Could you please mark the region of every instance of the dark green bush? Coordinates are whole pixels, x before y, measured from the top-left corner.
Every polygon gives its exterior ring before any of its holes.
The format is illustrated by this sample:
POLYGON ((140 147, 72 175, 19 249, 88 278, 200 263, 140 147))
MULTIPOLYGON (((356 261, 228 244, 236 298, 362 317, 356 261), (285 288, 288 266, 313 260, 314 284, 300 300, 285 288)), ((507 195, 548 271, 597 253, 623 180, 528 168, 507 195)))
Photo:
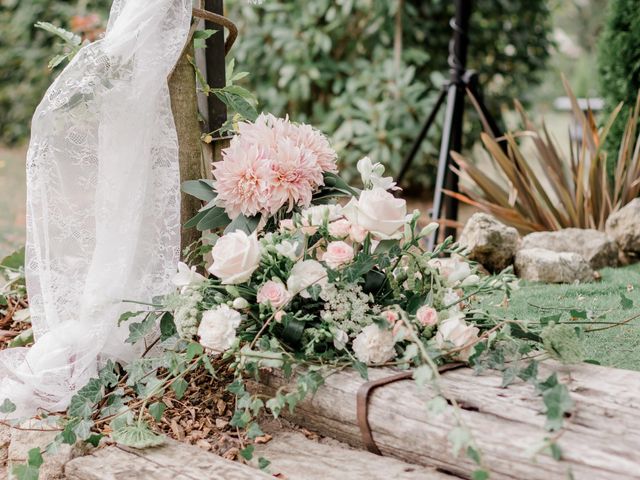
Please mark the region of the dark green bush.
POLYGON ((111 0, 72 1, 50 0, 0 0, 0 142, 9 144, 21 141, 28 135, 30 120, 36 107, 55 74, 46 66, 56 52, 55 45, 60 41, 50 34, 34 27, 36 21, 46 21, 68 29, 71 16, 89 11, 97 11, 105 16, 111 0))
MULTIPOLYGON (((617 104, 622 101, 629 107, 634 106, 640 87, 640 3, 636 0, 610 0, 605 25, 599 40, 599 56, 598 60, 602 95, 606 101, 608 113, 614 110, 617 104)), ((622 138, 629 113, 630 107, 622 111, 613 126, 606 144, 609 155, 610 172, 613 172, 616 151, 622 138)))
MULTIPOLYGON (((448 73, 447 58, 453 2, 446 0, 325 0, 303 1, 265 0, 256 6, 245 0, 229 0, 227 15, 241 26, 240 39, 234 53, 241 64, 252 72, 250 80, 264 109, 280 114, 289 113, 295 120, 310 121, 332 135, 350 172, 355 172, 355 162, 365 154, 385 163, 396 174, 431 105, 435 93, 448 73), (397 10, 402 4, 401 57, 394 56, 397 28, 397 10)), ((470 66, 478 71, 491 105, 496 112, 515 97, 525 99, 548 57, 550 18, 547 0, 475 0, 471 31, 470 66)), ((410 177, 415 184, 429 185, 432 170, 423 168, 433 160, 439 132, 433 131, 434 146, 425 141, 421 157, 410 177)))

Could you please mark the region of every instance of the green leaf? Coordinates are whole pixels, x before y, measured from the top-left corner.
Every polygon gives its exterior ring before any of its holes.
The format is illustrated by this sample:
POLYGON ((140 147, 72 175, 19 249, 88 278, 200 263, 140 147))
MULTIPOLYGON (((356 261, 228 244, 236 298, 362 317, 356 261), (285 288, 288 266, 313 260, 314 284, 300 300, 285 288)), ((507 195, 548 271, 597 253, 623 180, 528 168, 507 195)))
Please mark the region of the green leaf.
POLYGON ((255 96, 248 90, 240 86, 236 85, 228 85, 223 88, 223 91, 243 98, 252 104, 255 103, 255 96))
POLYGON ((256 438, 264 435, 264 433, 261 429, 257 422, 252 422, 249 426, 246 432, 248 437, 252 440, 256 438))
POLYGON ((551 455, 554 460, 559 461, 562 459, 562 451, 558 444, 556 442, 552 442, 549 446, 549 450, 551 455))
POLYGON ((181 187, 183 192, 207 203, 216 198, 217 194, 214 188, 212 180, 203 179, 198 180, 192 180, 183 182, 181 187))
POLYGON ((176 397, 178 400, 182 399, 188 387, 188 382, 181 378, 179 378, 171 384, 171 388, 175 393, 176 397))
POLYGON ((185 221, 184 227, 185 229, 189 229, 197 227, 198 223, 206 216, 209 211, 210 210, 204 210, 199 212, 193 217, 186 222, 185 221))
POLYGON ((261 470, 265 470, 271 463, 270 461, 263 457, 260 457, 258 460, 258 465, 261 470))
POLYGON ((166 405, 162 402, 158 402, 151 404, 148 408, 149 412, 153 418, 157 421, 160 421, 164 412, 166 409, 166 405))
POLYGON ((5 398, 3 402, 0 406, 0 413, 8 414, 9 413, 13 413, 16 409, 16 405, 7 398, 5 398))
POLYGON ((364 380, 368 380, 368 368, 366 364, 357 360, 353 360, 352 363, 353 368, 357 371, 364 380))
POLYGON ((190 361, 199 356, 203 355, 204 351, 204 349, 202 345, 196 342, 193 342, 188 345, 186 352, 186 361, 190 361))
POLYGON ((44 462, 40 448, 34 448, 28 451, 28 458, 26 464, 17 465, 12 468, 12 473, 16 480, 38 480, 40 467, 44 462))
POLYGON ((206 48, 206 40, 218 31, 216 30, 204 30, 200 31, 196 31, 194 34, 194 49, 201 49, 206 48))
POLYGON ((17 270, 24 267, 25 261, 25 248, 23 247, 8 256, 3 258, 0 262, 0 267, 3 267, 12 269, 17 270))
POLYGON ((475 470, 472 474, 472 480, 486 480, 490 479, 489 472, 483 469, 477 469, 479 470, 475 470))
POLYGON ((248 445, 247 447, 240 451, 240 455, 246 460, 248 461, 252 459, 255 448, 255 446, 253 445, 248 445))
POLYGON ((80 46, 82 41, 81 37, 71 32, 47 22, 37 22, 34 27, 41 29, 50 33, 62 39, 66 43, 73 46, 80 46))
POLYGON ((562 426, 565 414, 569 412, 573 407, 573 402, 566 386, 559 383, 554 386, 543 391, 543 399, 546 409, 546 414, 547 418, 546 427, 549 431, 558 431, 562 426))
POLYGON ((68 410, 68 414, 70 417, 83 418, 89 418, 92 414, 93 406, 103 397, 103 389, 101 379, 95 378, 90 380, 87 384, 79 390, 77 394, 72 397, 68 410))
POLYGON ((155 313, 149 313, 143 321, 138 323, 133 323, 129 325, 129 335, 126 341, 127 343, 134 344, 144 339, 147 335, 151 333, 156 325, 157 317, 155 313))
POLYGON ((108 360, 106 365, 100 370, 99 374, 99 378, 102 384, 105 388, 109 388, 114 386, 118 384, 119 378, 116 370, 116 366, 112 360, 108 360))
POLYGON ((206 214, 197 222, 196 228, 200 231, 213 230, 222 227, 226 227, 231 221, 227 215, 224 209, 220 207, 214 207, 204 212, 206 214))
POLYGON ((470 432, 465 427, 457 426, 452 429, 449 433, 448 438, 452 445, 452 453, 456 458, 461 450, 466 450, 471 440, 470 432))
POLYGON ((546 326, 551 322, 558 322, 561 318, 561 314, 553 314, 555 315, 551 315, 545 316, 540 318, 540 323, 542 326, 546 326))
POLYGON ((249 103, 246 99, 238 95, 228 93, 222 90, 215 90, 214 92, 217 97, 231 109, 243 117, 243 118, 252 122, 256 120, 258 114, 254 106, 249 103))
POLYGON ((334 188, 343 191, 352 196, 358 196, 358 191, 353 188, 339 176, 337 174, 330 172, 324 172, 324 182, 326 187, 334 188))
POLYGON ((583 310, 571 309, 570 312, 570 316, 575 319, 588 319, 588 315, 587 311, 583 310))
POLYGON ((136 312, 126 312, 122 314, 119 318, 118 323, 119 327, 122 323, 126 322, 131 319, 139 316, 148 312, 144 311, 138 311, 136 312))
POLYGON ((250 217, 240 214, 225 228, 224 233, 225 234, 240 230, 244 232, 248 235, 252 234, 258 226, 262 215, 257 215, 250 217))
POLYGON ((112 434, 113 440, 120 444, 134 448, 141 449, 162 445, 164 442, 164 437, 153 432, 146 423, 140 423, 135 425, 127 425, 115 430, 112 434))
POLYGON ((11 340, 8 344, 9 348, 24 347, 34 342, 34 336, 33 329, 29 327, 29 329, 22 331, 18 336, 11 340))
POLYGON ((85 441, 94 447, 95 448, 97 448, 102 438, 104 438, 104 435, 100 434, 93 434, 85 441))
POLYGON ((290 317, 288 317, 283 320, 283 329, 281 335, 282 339, 290 344, 294 345, 298 344, 302 338, 304 331, 305 327, 305 323, 297 319, 290 317))
POLYGON ((632 300, 627 297, 622 293, 620 293, 621 300, 620 303, 622 309, 624 310, 628 310, 632 308, 633 308, 634 304, 633 300, 632 300))
POLYGON ((481 457, 479 452, 472 446, 468 446, 467 451, 467 456, 477 464, 479 465, 481 462, 481 457))
POLYGON ((169 312, 164 312, 161 317, 160 322, 161 341, 165 342, 164 341, 172 337, 177 334, 177 331, 173 315, 169 312))

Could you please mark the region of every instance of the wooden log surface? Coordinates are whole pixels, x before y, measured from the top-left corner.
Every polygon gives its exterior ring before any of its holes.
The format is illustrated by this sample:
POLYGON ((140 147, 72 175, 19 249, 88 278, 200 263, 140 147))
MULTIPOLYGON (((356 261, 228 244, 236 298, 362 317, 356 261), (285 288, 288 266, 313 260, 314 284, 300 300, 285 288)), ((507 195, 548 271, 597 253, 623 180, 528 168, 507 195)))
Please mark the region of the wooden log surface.
POLYGON ((94 451, 91 455, 76 458, 65 465, 65 475, 67 480, 229 480, 266 480, 274 477, 246 465, 225 459, 212 453, 205 452, 197 447, 169 440, 164 446, 142 450, 138 450, 117 446, 112 446, 94 451))
POLYGON ((428 467, 414 465, 389 457, 382 457, 360 450, 355 450, 335 440, 330 442, 326 439, 322 441, 308 439, 303 434, 296 432, 280 432, 269 442, 256 446, 254 457, 262 456, 271 462, 268 468, 269 473, 291 480, 320 480, 333 479, 366 480, 457 480, 461 477, 449 475, 428 467))
MULTIPOLYGON (((541 368, 543 376, 556 369, 561 380, 568 384, 575 407, 558 442, 562 450, 562 460, 557 461, 542 453, 533 457, 531 452, 547 435, 544 429, 545 418, 543 403, 531 384, 519 383, 501 389, 501 376, 495 372, 476 376, 470 369, 459 369, 444 373, 441 385, 446 395, 457 399, 462 406, 461 415, 481 449, 492 479, 544 480, 569 478, 569 473, 576 479, 640 479, 640 373, 585 364, 567 367, 549 363, 541 368)), ((469 479, 476 466, 463 455, 454 458, 447 436, 455 424, 451 406, 447 406, 442 414, 428 416, 425 404, 435 393, 427 388, 421 390, 409 379, 376 389, 370 397, 369 419, 374 439, 382 453, 412 463, 435 467, 443 471, 469 479)), ((298 405, 293 415, 283 412, 292 421, 319 433, 362 448, 361 434, 356 421, 356 392, 364 381, 354 370, 333 374, 313 397, 298 405)), ((276 373, 268 373, 256 388, 270 395, 288 383, 276 373)), ((374 380, 395 373, 389 369, 370 369, 370 379, 374 380)))

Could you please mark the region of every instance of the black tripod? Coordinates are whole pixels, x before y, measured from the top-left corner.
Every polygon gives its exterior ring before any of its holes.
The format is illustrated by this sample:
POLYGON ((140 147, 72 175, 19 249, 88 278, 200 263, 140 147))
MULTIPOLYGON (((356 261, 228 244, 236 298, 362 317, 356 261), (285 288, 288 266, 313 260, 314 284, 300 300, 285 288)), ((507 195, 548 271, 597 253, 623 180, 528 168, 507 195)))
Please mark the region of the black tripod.
MULTIPOLYGON (((466 69, 467 53, 469 42, 468 29, 472 9, 471 0, 455 0, 456 12, 450 23, 453 33, 449 46, 448 62, 450 69, 450 80, 444 85, 434 106, 405 160, 398 176, 399 183, 404 178, 420 148, 442 105, 446 98, 446 108, 439 156, 435 189, 431 218, 435 221, 440 219, 443 201, 443 189, 459 192, 459 177, 450 167, 452 161, 450 151, 460 152, 462 147, 463 133, 464 98, 467 93, 480 112, 494 136, 499 137, 502 133, 485 106, 479 91, 477 73, 466 69)), ((444 200, 445 219, 456 221, 458 217, 458 200, 447 196, 444 200)), ((444 230, 445 236, 456 236, 456 231, 453 226, 447 225, 444 230)), ((435 232, 429 240, 429 248, 433 248, 439 232, 435 232)))

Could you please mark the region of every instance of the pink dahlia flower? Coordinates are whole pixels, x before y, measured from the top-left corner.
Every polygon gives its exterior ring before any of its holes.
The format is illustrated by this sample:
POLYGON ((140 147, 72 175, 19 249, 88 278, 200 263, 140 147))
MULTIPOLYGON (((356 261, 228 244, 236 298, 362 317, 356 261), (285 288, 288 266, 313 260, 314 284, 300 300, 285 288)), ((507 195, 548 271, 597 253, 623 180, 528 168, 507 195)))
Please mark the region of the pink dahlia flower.
POLYGON ((247 145, 243 142, 239 141, 225 151, 223 161, 217 162, 214 166, 215 188, 218 194, 217 200, 218 204, 224 207, 229 217, 233 219, 242 213, 247 216, 253 216, 265 210, 267 203, 269 189, 272 182, 273 174, 271 163, 257 145, 247 145))

